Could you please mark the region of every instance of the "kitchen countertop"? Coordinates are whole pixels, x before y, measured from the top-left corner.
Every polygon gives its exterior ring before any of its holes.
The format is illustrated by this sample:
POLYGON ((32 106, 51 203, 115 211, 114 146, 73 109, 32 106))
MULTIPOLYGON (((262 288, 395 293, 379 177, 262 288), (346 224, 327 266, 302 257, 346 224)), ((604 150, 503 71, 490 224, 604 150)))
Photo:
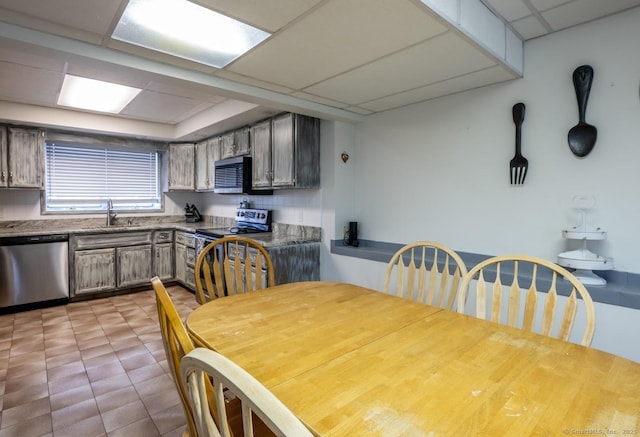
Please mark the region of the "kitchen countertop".
MULTIPOLYGON (((184 231, 194 233, 198 228, 225 227, 230 227, 233 223, 232 219, 218 217, 205 219, 203 222, 191 223, 176 220, 182 216, 169 217, 163 216, 154 216, 143 218, 131 218, 132 224, 117 224, 109 226, 104 225, 104 219, 59 219, 0 222, 0 238, 9 237, 73 234, 73 235, 144 231, 161 230, 166 229, 184 231)), ((274 232, 269 233, 251 234, 251 238, 259 241, 267 247, 315 242, 320 242, 320 228, 308 227, 274 223, 274 232)))

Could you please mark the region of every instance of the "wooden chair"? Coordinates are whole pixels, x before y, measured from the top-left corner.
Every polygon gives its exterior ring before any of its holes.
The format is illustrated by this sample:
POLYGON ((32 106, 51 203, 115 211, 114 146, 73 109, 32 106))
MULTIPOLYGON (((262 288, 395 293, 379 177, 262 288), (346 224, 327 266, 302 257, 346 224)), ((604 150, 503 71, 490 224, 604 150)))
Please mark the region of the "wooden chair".
POLYGON ((229 436, 229 425, 226 420, 227 414, 225 410, 226 406, 223 393, 226 388, 239 399, 242 405, 244 436, 253 436, 252 432, 254 415, 261 419, 276 435, 298 437, 312 436, 312 434, 286 406, 258 381, 243 369, 230 360, 218 353, 205 348, 197 348, 182 358, 181 367, 181 376, 183 385, 187 387, 189 400, 198 432, 200 437, 229 436), (218 417, 224 418, 218 426, 210 414, 208 406, 207 393, 205 384, 210 378, 213 384, 218 410, 218 417))
POLYGON ((590 345, 595 328, 595 313, 592 300, 584 285, 569 271, 545 259, 523 255, 507 255, 493 257, 481 262, 471 269, 462 281, 457 308, 458 312, 464 313, 467 299, 472 287, 472 281, 476 281, 474 289, 475 299, 475 316, 480 318, 567 341, 570 336, 579 306, 580 296, 586 315, 586 326, 580 343, 586 346, 590 345), (568 296, 565 303, 561 306, 557 286, 564 293, 564 287, 568 296), (527 288, 521 287, 519 281, 526 277, 527 288), (558 277, 566 281, 559 282, 558 277))
POLYGON ((153 277, 151 282, 155 292, 160 328, 165 352, 170 370, 184 409, 187 422, 187 428, 182 436, 194 437, 198 436, 186 390, 180 378, 180 361, 182 357, 193 350, 194 346, 174 305, 166 289, 161 281, 158 277, 153 277))
POLYGON ((195 269, 196 297, 199 303, 204 303, 226 295, 232 295, 260 289, 275 285, 275 270, 271 259, 264 246, 249 238, 238 236, 228 236, 214 241, 205 247, 196 260, 195 269), (258 275, 254 272, 261 272, 266 268, 266 274, 258 275), (244 268, 250 265, 251 269, 244 268))
MULTIPOLYGON (((180 377, 180 360, 188 353, 194 350, 195 346, 191 340, 181 319, 165 287, 158 277, 153 277, 151 282, 155 292, 162 339, 170 370, 184 409, 187 422, 187 426, 182 437, 197 437, 198 435, 186 389, 180 377)), ((230 415, 229 421, 232 425, 233 435, 242 435, 242 425, 240 407, 239 403, 235 402, 230 405, 228 409, 230 415)), ((210 402, 209 406, 217 423, 218 419, 214 396, 209 396, 210 402)), ((211 385, 207 383, 207 389, 212 393, 211 385)))
POLYGON ((426 241, 420 241, 405 245, 394 254, 387 266, 384 288, 385 293, 393 293, 392 284, 397 296, 451 310, 454 308, 454 303, 461 280, 467 272, 466 266, 458 254, 449 248, 438 243, 426 241))

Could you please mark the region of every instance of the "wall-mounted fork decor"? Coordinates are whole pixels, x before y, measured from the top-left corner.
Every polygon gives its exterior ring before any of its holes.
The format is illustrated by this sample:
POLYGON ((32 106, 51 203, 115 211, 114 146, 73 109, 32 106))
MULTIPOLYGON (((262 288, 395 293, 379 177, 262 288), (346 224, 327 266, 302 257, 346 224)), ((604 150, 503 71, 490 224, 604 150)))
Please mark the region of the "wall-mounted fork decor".
POLYGON ((513 119, 516 127, 515 142, 515 155, 510 162, 510 181, 512 185, 520 185, 524 183, 528 168, 528 161, 521 153, 521 127, 524 120, 525 107, 525 103, 517 103, 512 107, 513 119))

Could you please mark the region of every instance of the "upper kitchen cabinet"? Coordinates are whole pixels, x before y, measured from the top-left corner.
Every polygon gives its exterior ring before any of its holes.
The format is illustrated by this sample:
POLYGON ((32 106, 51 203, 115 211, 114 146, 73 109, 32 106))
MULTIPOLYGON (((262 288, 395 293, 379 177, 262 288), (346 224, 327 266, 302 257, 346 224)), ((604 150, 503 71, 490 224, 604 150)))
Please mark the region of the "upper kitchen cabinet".
POLYGON ((0 188, 7 186, 8 182, 7 144, 7 132, 6 127, 0 125, 0 188))
POLYGON ((220 137, 221 151, 221 159, 239 156, 247 155, 251 154, 250 127, 245 127, 225 134, 220 137))
POLYGON ((272 118, 271 167, 271 188, 316 188, 320 186, 320 120, 312 117, 289 113, 272 118))
POLYGON ((175 143, 169 145, 169 190, 180 190, 193 191, 195 188, 195 170, 194 165, 195 149, 195 145, 190 143, 175 143))
POLYGON ((271 134, 271 119, 252 125, 250 133, 252 144, 252 186, 254 189, 267 188, 271 188, 271 146, 272 139, 271 134))
POLYGON ((44 144, 44 131, 36 129, 11 127, 2 127, 0 134, 0 187, 31 188, 44 189, 44 166, 43 162, 44 144))
POLYGON ((221 137, 213 137, 195 144, 196 182, 196 191, 211 191, 214 189, 215 175, 215 161, 221 159, 221 150, 220 141, 221 137))

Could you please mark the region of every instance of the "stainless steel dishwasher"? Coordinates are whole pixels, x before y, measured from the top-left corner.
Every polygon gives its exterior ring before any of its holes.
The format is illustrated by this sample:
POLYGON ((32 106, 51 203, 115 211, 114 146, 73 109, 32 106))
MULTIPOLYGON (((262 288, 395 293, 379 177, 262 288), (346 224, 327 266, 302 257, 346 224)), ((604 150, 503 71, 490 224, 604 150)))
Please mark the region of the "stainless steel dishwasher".
POLYGON ((60 303, 69 299, 68 234, 58 235, 12 237, 0 238, 0 308, 11 307, 19 305, 41 303, 60 303))

